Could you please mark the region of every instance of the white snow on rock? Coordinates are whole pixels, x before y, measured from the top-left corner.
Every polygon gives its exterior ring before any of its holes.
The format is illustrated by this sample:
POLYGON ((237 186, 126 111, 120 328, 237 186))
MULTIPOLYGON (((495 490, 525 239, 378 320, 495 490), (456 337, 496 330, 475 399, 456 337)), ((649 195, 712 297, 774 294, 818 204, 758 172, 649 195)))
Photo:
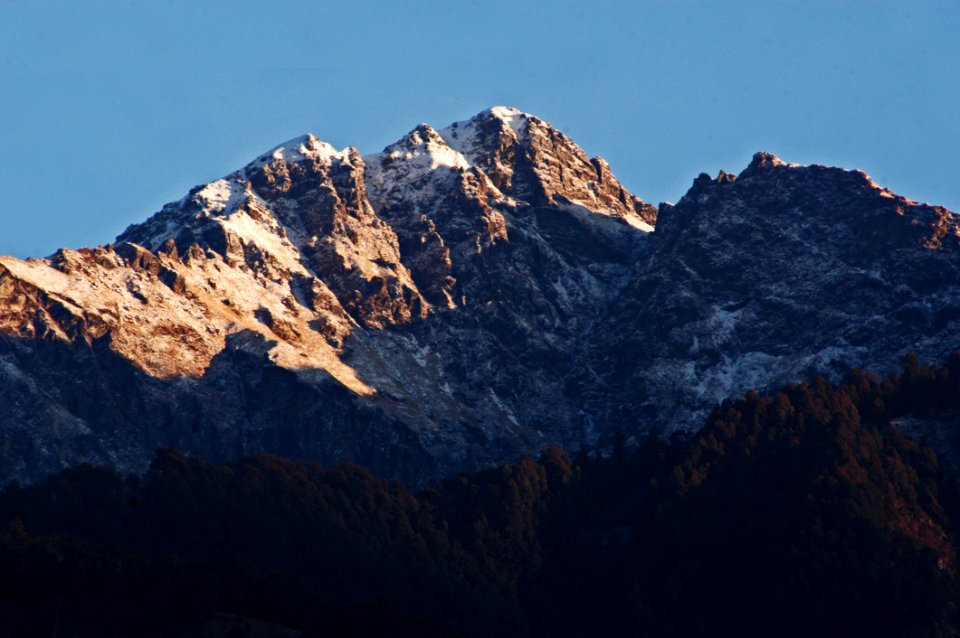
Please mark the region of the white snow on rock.
POLYGON ((506 123, 511 128, 518 139, 524 134, 526 127, 526 122, 531 116, 513 107, 499 106, 495 106, 488 110, 495 117, 506 123))
POLYGON ((487 152, 480 145, 481 134, 478 129, 482 122, 488 121, 491 115, 501 122, 502 131, 509 134, 519 142, 525 141, 528 133, 529 122, 533 116, 511 107, 496 106, 482 112, 470 119, 456 122, 438 132, 450 147, 460 152, 473 164, 477 163, 481 156, 487 152))
MULTIPOLYGON (((480 170, 473 167, 471 162, 459 151, 450 146, 438 132, 427 124, 422 124, 399 141, 387 147, 381 152, 364 157, 366 165, 366 184, 369 196, 375 207, 401 202, 410 202, 423 213, 432 208, 452 189, 457 187, 464 171, 473 168, 488 182, 480 170)), ((497 199, 507 200, 493 185, 487 183, 497 199)))
POLYGON ((246 183, 237 173, 210 183, 196 193, 195 198, 203 207, 205 214, 229 213, 245 200, 246 183))
POLYGON ((626 214, 623 218, 629 225, 645 233, 650 233, 654 231, 654 227, 641 219, 640 217, 633 214, 626 214))
POLYGON ((350 151, 350 146, 339 151, 332 145, 308 133, 285 142, 248 165, 246 169, 248 173, 267 164, 278 160, 290 163, 300 162, 305 160, 316 161, 329 164, 333 159, 343 159, 347 157, 350 151))
MULTIPOLYGON (((263 335, 270 345, 269 357, 290 370, 324 370, 356 393, 366 396, 374 392, 352 369, 341 361, 336 350, 308 325, 319 315, 294 303, 287 281, 266 281, 239 264, 231 266, 215 255, 188 265, 160 254, 159 261, 182 278, 184 295, 174 291, 150 273, 119 267, 124 262, 115 254, 100 247, 101 259, 93 261, 81 251, 60 251, 68 272, 53 267, 49 260, 34 259, 23 261, 10 257, 0 257, 0 275, 5 270, 22 283, 38 288, 63 310, 94 331, 99 324, 112 333, 110 347, 149 374, 160 378, 201 377, 212 359, 225 348, 227 336, 246 331, 263 335), (273 326, 267 326, 256 317, 265 310, 274 318, 273 326), (107 268, 98 262, 117 262, 107 268)), ((63 320, 48 319, 49 326, 60 340, 71 340, 61 327, 63 320)), ((336 317, 326 317, 326 321, 337 321, 336 317)))
MULTIPOLYGON (((463 169, 469 168, 471 164, 464 155, 450 146, 433 128, 426 124, 422 124, 402 139, 386 148, 380 153, 368 155, 364 159, 368 166, 374 170, 381 165, 397 163, 398 166, 404 166, 403 175, 409 178, 440 168, 463 169)), ((399 176, 395 174, 385 174, 381 172, 375 177, 369 174, 367 179, 383 181, 389 178, 399 176)))

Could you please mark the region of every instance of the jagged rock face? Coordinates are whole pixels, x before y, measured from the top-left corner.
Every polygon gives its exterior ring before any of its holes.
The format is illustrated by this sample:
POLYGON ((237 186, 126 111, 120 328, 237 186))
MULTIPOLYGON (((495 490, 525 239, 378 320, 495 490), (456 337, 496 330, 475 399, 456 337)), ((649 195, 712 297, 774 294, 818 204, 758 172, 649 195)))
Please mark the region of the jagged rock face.
POLYGON ((740 175, 701 176, 677 206, 662 205, 659 213, 620 186, 603 159, 590 159, 567 137, 533 116, 499 106, 439 131, 423 124, 380 153, 362 157, 352 148, 339 151, 309 135, 290 141, 221 180, 202 186, 121 235, 116 244, 24 261, 0 256, 0 480, 31 480, 81 461, 112 463, 126 471, 142 470, 157 447, 174 446, 217 461, 260 451, 332 463, 344 458, 415 483, 505 460, 554 442, 573 448, 623 432, 689 427, 718 399, 818 371, 837 371, 834 361, 886 369, 907 349, 936 357, 955 347, 960 315, 957 226, 952 213, 893 196, 856 171, 789 166, 763 153, 740 175))
POLYGON ((595 212, 624 218, 639 226, 653 226, 656 218, 656 209, 630 193, 613 177, 609 165, 601 158, 590 159, 576 144, 561 132, 536 117, 505 107, 495 107, 468 121, 455 123, 442 131, 441 135, 451 147, 461 152, 469 161, 483 169, 497 188, 508 195, 536 206, 545 206, 569 203, 580 204, 595 212))
POLYGON ((155 250, 171 238, 180 253, 194 244, 217 252, 228 264, 242 263, 263 277, 274 278, 300 274, 310 278, 321 272, 324 285, 334 293, 341 307, 362 326, 377 328, 408 323, 426 316, 426 304, 401 261, 396 234, 374 212, 366 196, 363 159, 354 148, 338 152, 311 135, 291 141, 232 175, 195 190, 181 202, 172 204, 145 223, 128 228, 116 241, 136 243, 155 250))
POLYGON ((912 202, 877 186, 862 172, 823 167, 787 165, 769 154, 759 154, 741 175, 700 176, 677 206, 662 206, 650 249, 635 275, 591 349, 591 368, 617 391, 597 393, 595 379, 583 378, 579 383, 601 422, 628 424, 644 421, 669 429, 697 426, 714 403, 750 388, 764 389, 820 373, 835 377, 854 365, 884 372, 897 367, 899 357, 913 350, 926 359, 939 359, 960 346, 960 247, 956 216, 945 209, 912 202))
MULTIPOLYGON (((491 125, 512 141, 529 145, 526 132, 516 133, 514 118, 535 121, 546 131, 549 125, 510 109, 493 109, 439 132, 424 124, 381 153, 367 158, 369 168, 368 191, 376 210, 399 233, 403 260, 440 311, 403 333, 366 334, 350 342, 343 358, 380 391, 374 399, 388 412, 411 422, 433 421, 437 426, 423 429, 422 437, 450 447, 460 468, 538 448, 550 441, 581 441, 581 410, 564 395, 565 381, 576 367, 591 330, 630 275, 632 262, 645 248, 648 228, 631 209, 612 210, 592 202, 578 204, 566 199, 547 200, 495 180, 501 160, 483 155, 482 140, 453 137, 452 130, 469 131, 491 125)), ((545 167, 538 179, 544 193, 573 187, 556 181, 545 167)), ((564 138, 573 162, 585 157, 582 151, 564 138)))
POLYGON ((428 125, 422 125, 381 153, 369 157, 369 192, 379 215, 390 223, 399 236, 404 261, 432 303, 447 307, 456 305, 452 250, 460 257, 468 259, 470 255, 507 238, 504 215, 493 207, 516 205, 501 194, 482 170, 470 165, 464 156, 447 145, 437 132, 428 125))

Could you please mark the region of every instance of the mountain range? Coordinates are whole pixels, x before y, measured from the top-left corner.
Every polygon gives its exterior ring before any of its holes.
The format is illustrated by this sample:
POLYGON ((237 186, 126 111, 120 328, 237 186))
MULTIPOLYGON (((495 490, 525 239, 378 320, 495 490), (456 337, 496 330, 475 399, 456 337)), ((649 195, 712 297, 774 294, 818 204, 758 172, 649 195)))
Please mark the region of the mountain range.
POLYGON ((507 107, 495 107, 439 130, 424 123, 379 153, 363 156, 352 146, 340 151, 311 135, 285 142, 220 180, 199 186, 103 247, 60 250, 45 259, 0 258, 0 481, 31 482, 78 463, 108 464, 124 472, 144 471, 158 448, 174 447, 211 461, 233 461, 257 451, 331 464, 345 459, 414 485, 537 452, 548 445, 605 447, 621 435, 629 442, 649 432, 686 432, 700 425, 718 402, 751 388, 768 389, 819 374, 837 378, 854 366, 887 373, 910 351, 927 360, 942 359, 960 344, 960 242, 954 213, 893 194, 859 170, 788 164, 768 153, 758 153, 740 174, 699 175, 680 202, 653 206, 625 189, 602 158, 591 158, 567 136, 540 118, 507 107))

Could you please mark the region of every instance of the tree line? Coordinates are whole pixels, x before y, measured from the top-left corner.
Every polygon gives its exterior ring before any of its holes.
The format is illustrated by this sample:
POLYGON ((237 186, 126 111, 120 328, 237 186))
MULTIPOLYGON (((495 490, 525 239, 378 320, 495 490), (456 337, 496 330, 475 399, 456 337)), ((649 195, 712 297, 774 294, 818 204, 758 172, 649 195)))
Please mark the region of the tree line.
POLYGON ((146 475, 125 477, 108 468, 75 467, 32 487, 9 485, 0 496, 0 636, 227 636, 231 618, 257 619, 261 636, 285 628, 303 635, 563 636, 872 635, 949 636, 958 633, 955 525, 960 521, 960 489, 932 451, 913 442, 895 424, 903 416, 955 421, 960 397, 960 353, 939 365, 922 365, 909 356, 900 372, 881 379, 857 370, 835 385, 819 377, 763 397, 754 391, 718 406, 693 436, 648 436, 628 447, 621 436, 606 454, 585 448, 572 454, 551 446, 535 457, 444 481, 416 493, 349 464, 330 467, 260 454, 231 464, 212 464, 169 449, 160 451, 146 475))

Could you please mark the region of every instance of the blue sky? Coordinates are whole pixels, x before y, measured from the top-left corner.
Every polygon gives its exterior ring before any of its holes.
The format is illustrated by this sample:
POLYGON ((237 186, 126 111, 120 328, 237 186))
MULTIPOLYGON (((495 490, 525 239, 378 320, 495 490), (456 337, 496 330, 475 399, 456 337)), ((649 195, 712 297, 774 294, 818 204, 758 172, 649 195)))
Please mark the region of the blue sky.
POLYGON ((288 138, 310 131, 337 146, 356 145, 364 154, 379 150, 422 121, 441 127, 495 104, 513 105, 554 123, 593 155, 605 156, 622 182, 647 201, 678 200, 699 172, 740 171, 757 149, 770 150, 788 161, 863 168, 881 184, 910 197, 960 210, 960 2, 828 2, 558 1, 235 2, 0 0, 0 254, 43 256, 58 248, 101 244, 198 184, 220 177, 288 138))

